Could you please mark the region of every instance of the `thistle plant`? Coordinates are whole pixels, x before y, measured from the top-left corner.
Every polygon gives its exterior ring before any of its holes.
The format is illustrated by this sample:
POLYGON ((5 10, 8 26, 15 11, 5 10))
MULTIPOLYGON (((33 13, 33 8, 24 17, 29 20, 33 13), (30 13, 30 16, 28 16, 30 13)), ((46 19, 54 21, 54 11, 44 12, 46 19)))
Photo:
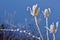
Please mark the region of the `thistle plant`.
POLYGON ((54 24, 53 22, 50 26, 50 28, 45 27, 47 28, 46 29, 50 31, 51 34, 52 32, 53 36, 53 40, 56 40, 55 34, 57 31, 58 26, 59 22, 56 22, 56 29, 54 24))
POLYGON ((34 17, 36 26, 41 38, 39 39, 41 40, 42 39, 43 40, 43 37, 40 29, 38 24, 38 20, 36 16, 38 16, 38 13, 40 8, 37 8, 37 4, 35 5, 33 5, 32 9, 29 7, 27 7, 27 10, 30 9, 31 15, 34 17))
MULTIPOLYGON (((46 27, 48 27, 48 20, 50 9, 49 7, 47 10, 46 8, 43 12, 42 10, 44 16, 46 19, 46 27)), ((48 34, 48 30, 46 29, 47 40, 49 40, 48 34)))

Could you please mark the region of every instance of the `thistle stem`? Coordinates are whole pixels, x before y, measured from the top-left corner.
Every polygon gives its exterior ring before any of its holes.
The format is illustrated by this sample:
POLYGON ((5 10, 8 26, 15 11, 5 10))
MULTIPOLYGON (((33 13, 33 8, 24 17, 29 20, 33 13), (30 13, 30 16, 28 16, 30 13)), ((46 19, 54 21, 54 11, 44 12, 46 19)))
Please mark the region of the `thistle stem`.
POLYGON ((34 17, 35 19, 36 26, 41 38, 39 39, 41 40, 42 39, 43 40, 43 37, 40 29, 38 25, 38 22, 36 16, 34 17))
MULTIPOLYGON (((47 28, 46 30, 47 40, 49 40, 48 32, 47 28)), ((48 29, 48 18, 46 18, 46 26, 48 29)))
POLYGON ((55 34, 53 32, 53 40, 55 40, 55 34))

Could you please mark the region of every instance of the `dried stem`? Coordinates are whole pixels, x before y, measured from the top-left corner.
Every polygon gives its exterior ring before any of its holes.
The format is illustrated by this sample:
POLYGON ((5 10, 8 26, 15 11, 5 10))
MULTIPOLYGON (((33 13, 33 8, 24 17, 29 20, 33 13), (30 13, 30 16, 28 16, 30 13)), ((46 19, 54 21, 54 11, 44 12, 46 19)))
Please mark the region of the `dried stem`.
POLYGON ((43 38, 40 28, 39 30, 38 22, 36 16, 34 17, 35 19, 36 26, 41 38, 39 39, 41 40, 42 39, 43 40, 43 38))
MULTIPOLYGON (((46 30, 47 40, 49 40, 48 32, 47 28, 46 30)), ((48 29, 48 18, 46 18, 46 26, 48 29)))
POLYGON ((53 40, 55 40, 55 34, 53 32, 53 40))

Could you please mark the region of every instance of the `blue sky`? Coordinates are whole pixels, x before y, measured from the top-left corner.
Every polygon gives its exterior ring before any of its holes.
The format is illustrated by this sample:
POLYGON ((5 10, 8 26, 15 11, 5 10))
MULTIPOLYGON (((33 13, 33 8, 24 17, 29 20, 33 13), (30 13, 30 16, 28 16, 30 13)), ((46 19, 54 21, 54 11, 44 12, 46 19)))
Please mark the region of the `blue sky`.
MULTIPOLYGON (((27 11, 27 6, 28 6, 32 7, 34 4, 38 4, 38 7, 40 7, 40 11, 38 17, 39 20, 41 17, 41 21, 39 22, 39 26, 41 26, 41 29, 43 33, 45 36, 44 32, 45 33, 44 29, 45 30, 44 28, 45 24, 45 19, 42 13, 42 11, 46 8, 51 8, 51 12, 49 18, 48 22, 49 20, 49 26, 52 22, 56 23, 56 21, 59 21, 60 23, 60 7, 59 3, 60 5, 60 0, 0 0, 0 24, 4 23, 4 20, 7 20, 5 19, 10 20, 13 22, 14 22, 14 24, 20 23, 21 24, 25 24, 25 20, 24 22, 25 18, 27 18, 27 22, 29 23, 31 21, 31 23, 34 24, 34 19, 35 18, 31 16, 29 11, 27 11), (11 13, 13 16, 13 18, 10 17, 11 13), (14 12, 16 12, 16 14, 14 16, 14 12), (33 19, 33 20, 32 22, 31 20, 33 19), (6 11, 6 16, 5 14, 6 11), (9 15, 9 16, 8 17, 8 15, 9 15)), ((56 35, 57 40, 59 40, 60 38, 58 37, 60 37, 59 33, 60 35, 60 30, 59 32, 60 28, 59 26, 58 31, 56 35)), ((60 27, 60 24, 59 25, 60 27)))

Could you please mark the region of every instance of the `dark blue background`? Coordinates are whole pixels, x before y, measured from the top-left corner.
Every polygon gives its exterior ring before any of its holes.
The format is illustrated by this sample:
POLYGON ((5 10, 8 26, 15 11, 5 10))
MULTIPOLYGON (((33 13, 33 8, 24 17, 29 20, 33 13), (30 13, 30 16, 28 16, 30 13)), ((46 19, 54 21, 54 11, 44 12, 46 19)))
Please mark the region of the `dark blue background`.
MULTIPOLYGON (((7 20, 12 22, 16 25, 19 23, 23 25, 25 25, 27 23, 28 24, 32 24, 31 30, 30 27, 28 26, 27 25, 26 30, 30 30, 31 31, 32 30, 34 30, 31 32, 34 32, 37 34, 39 33, 36 33, 36 31, 34 31, 35 30, 36 30, 35 24, 34 21, 34 17, 31 16, 29 11, 27 11, 27 6, 28 6, 32 7, 34 4, 38 4, 38 8, 39 6, 41 8, 38 16, 39 24, 40 27, 42 31, 43 35, 43 37, 46 39, 45 35, 46 37, 45 32, 45 27, 44 29, 45 25, 45 19, 42 13, 42 11, 46 8, 51 8, 51 12, 49 18, 48 22, 49 20, 49 26, 52 22, 56 23, 56 21, 59 21, 60 22, 60 18, 59 20, 60 16, 60 7, 59 3, 60 5, 60 0, 0 0, 0 24, 5 24, 6 19, 7 20), (27 18, 27 22, 25 24, 25 18, 27 18), (15 15, 13 14, 16 13, 15 15), (40 21, 40 19, 41 19, 41 20, 40 21), (33 24, 34 24, 34 25, 33 26, 33 24), (33 28, 34 28, 34 29, 33 29, 33 28)), ((60 38, 60 30, 59 32, 60 28, 59 26, 58 29, 58 30, 56 34, 56 40, 59 40, 60 38)), ((53 35, 49 33, 49 36, 51 40, 51 35, 53 35)), ((23 29, 25 28, 23 27, 22 27, 23 29)), ((60 23, 59 24, 60 27, 60 23)), ((16 28, 18 28, 17 26, 16 28)))

